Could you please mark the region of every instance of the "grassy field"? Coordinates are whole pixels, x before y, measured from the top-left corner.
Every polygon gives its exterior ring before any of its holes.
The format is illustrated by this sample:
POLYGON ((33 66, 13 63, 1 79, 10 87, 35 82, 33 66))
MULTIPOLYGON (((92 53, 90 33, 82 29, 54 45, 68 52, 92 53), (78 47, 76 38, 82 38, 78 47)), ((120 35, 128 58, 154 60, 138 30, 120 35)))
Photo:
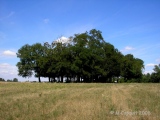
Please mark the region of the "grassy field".
POLYGON ((133 83, 123 84, 96 84, 92 83, 88 84, 82 83, 72 83, 68 84, 64 83, 52 83, 54 84, 46 83, 14 83, 0 82, 0 119, 3 120, 160 120, 160 84, 137 84, 133 83))

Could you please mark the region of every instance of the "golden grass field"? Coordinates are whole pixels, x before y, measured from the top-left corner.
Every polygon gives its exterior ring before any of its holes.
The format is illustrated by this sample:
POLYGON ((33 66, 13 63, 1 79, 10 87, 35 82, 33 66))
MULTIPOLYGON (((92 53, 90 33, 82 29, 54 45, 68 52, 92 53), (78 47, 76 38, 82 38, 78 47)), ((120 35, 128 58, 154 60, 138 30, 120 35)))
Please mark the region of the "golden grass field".
POLYGON ((97 83, 51 83, 18 83, 0 82, 0 119, 3 120, 160 120, 160 84, 145 83, 131 83, 121 84, 103 83, 105 84, 97 83))

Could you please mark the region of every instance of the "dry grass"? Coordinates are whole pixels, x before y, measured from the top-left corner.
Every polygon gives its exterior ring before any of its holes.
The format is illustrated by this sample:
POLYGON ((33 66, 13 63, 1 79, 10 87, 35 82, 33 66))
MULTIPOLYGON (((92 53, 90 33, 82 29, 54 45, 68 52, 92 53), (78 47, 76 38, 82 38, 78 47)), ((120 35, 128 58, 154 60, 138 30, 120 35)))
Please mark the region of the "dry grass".
POLYGON ((115 120, 158 120, 160 117, 160 84, 99 84, 87 84, 83 83, 79 84, 73 83, 69 84, 65 84, 33 83, 10 83, 0 82, 0 119, 5 120, 66 120, 106 120, 110 119, 115 120))

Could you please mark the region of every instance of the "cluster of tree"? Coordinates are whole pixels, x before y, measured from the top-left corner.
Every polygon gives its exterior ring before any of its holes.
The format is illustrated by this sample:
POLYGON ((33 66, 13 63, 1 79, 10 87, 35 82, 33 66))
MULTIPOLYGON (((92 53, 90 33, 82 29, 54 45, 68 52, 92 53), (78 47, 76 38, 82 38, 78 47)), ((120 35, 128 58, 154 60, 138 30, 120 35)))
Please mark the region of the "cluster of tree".
MULTIPOLYGON (((18 82, 18 80, 19 79, 15 78, 12 80, 8 79, 7 82, 18 82)), ((0 77, 0 81, 6 82, 5 81, 5 79, 1 78, 0 77)))
POLYGON ((5 81, 5 79, 1 78, 0 77, 0 81, 5 81))
POLYGON ((160 83, 160 63, 159 65, 155 65, 153 69, 154 71, 154 72, 150 74, 151 73, 144 74, 142 78, 142 82, 147 82, 160 83))
POLYGON ((118 80, 123 78, 124 82, 131 81, 129 80, 134 79, 138 82, 143 77, 142 70, 144 66, 143 64, 143 60, 136 58, 131 54, 124 55, 110 43, 105 42, 102 36, 101 31, 93 29, 88 32, 82 33, 80 34, 76 34, 68 39, 68 42, 63 43, 61 42, 54 42, 50 44, 47 42, 42 45, 41 43, 37 43, 32 45, 27 44, 21 47, 18 51, 17 56, 21 60, 17 63, 18 71, 18 75, 25 77, 31 77, 34 73, 41 83, 40 77, 49 77, 49 82, 53 82, 57 81, 60 82, 64 82, 64 77, 66 82, 113 82, 115 79, 118 80))

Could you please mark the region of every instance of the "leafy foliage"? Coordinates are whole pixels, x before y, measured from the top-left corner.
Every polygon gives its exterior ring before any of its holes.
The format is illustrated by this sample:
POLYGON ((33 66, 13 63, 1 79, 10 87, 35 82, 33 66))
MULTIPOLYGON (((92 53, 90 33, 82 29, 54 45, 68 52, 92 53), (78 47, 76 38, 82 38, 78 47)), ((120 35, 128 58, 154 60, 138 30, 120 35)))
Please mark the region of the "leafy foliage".
POLYGON ((160 83, 160 63, 159 65, 155 65, 153 69, 154 72, 152 73, 148 73, 143 75, 141 83, 142 82, 147 82, 160 83))
POLYGON ((18 82, 18 80, 19 79, 15 78, 14 77, 13 82, 18 82))
POLYGON ((39 82, 41 82, 40 77, 49 77, 49 82, 53 82, 57 81, 60 82, 64 82, 64 78, 66 78, 66 82, 112 82, 116 79, 124 78, 124 82, 130 81, 132 79, 136 79, 135 83, 140 81, 137 80, 142 78, 143 60, 136 58, 130 54, 124 56, 121 52, 116 49, 112 44, 105 42, 102 36, 101 31, 93 29, 88 32, 83 33, 79 34, 75 34, 74 36, 69 38, 70 42, 64 43, 58 42, 54 42, 50 44, 47 42, 42 45, 38 43, 31 45, 27 44, 21 47, 18 51, 17 56, 21 60, 17 64, 19 75, 23 77, 31 77, 35 72, 35 76, 39 78, 39 82))
POLYGON ((3 78, 0 78, 0 81, 6 82, 5 81, 3 78))

